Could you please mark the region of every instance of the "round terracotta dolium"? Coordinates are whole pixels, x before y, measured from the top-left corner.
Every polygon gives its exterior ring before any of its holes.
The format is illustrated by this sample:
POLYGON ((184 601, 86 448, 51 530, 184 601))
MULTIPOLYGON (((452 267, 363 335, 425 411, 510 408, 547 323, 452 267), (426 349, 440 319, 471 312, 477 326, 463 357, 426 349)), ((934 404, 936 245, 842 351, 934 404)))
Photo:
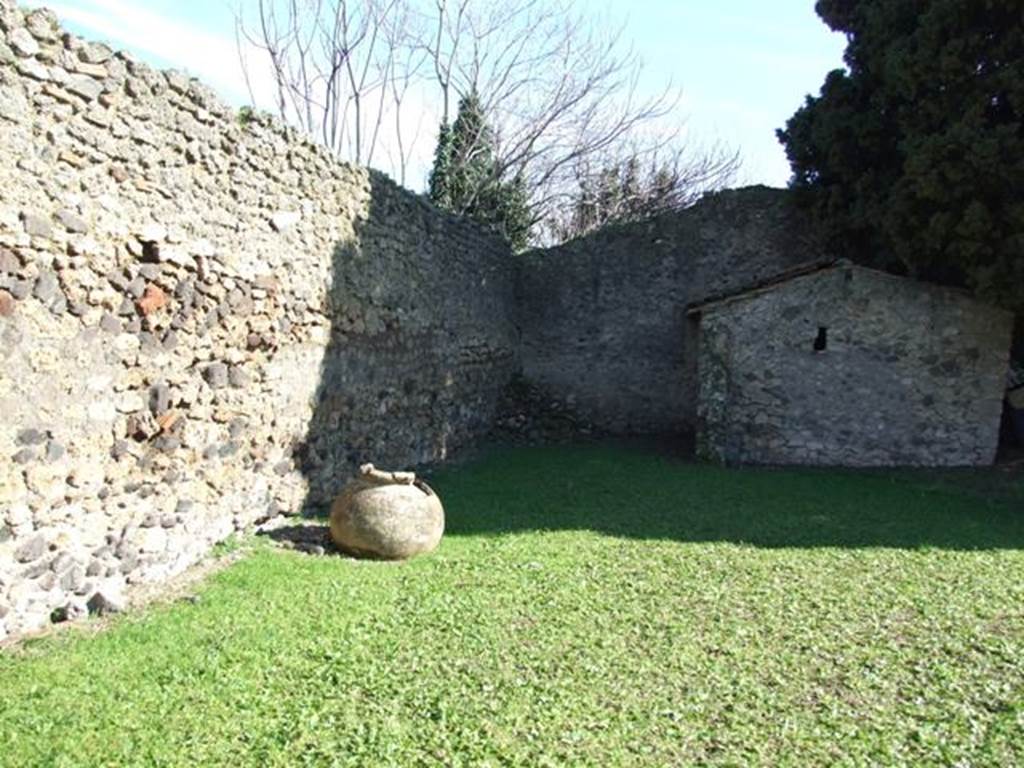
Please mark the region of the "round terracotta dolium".
POLYGON ((435 549, 441 540, 444 529, 444 512, 439 497, 427 484, 416 479, 413 473, 379 471, 371 463, 361 466, 361 475, 346 485, 332 505, 330 515, 330 530, 333 541, 341 550, 359 557, 396 560, 406 559, 435 549))

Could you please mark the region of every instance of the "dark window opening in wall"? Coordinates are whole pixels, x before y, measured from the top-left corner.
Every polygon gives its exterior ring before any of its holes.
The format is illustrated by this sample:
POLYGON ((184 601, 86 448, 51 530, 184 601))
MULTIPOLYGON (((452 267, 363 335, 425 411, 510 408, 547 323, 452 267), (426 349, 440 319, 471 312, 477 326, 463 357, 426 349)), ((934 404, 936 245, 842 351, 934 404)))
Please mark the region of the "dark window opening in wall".
POLYGON ((827 335, 828 331, 827 327, 819 327, 817 336, 814 341, 813 348, 815 352, 822 352, 827 349, 828 341, 827 335))

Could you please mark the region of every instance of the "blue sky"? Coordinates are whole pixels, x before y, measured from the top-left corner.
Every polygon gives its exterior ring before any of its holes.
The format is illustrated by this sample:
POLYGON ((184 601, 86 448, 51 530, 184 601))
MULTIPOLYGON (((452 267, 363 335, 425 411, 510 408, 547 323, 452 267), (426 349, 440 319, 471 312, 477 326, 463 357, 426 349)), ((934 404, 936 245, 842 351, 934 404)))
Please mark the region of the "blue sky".
POLYGON ((720 138, 743 151, 746 181, 784 186, 789 174, 788 162, 773 133, 799 107, 807 93, 817 93, 828 71, 841 67, 845 38, 830 31, 813 11, 814 0, 647 0, 614 0, 610 8, 628 18, 629 30, 653 80, 669 77, 682 86, 688 125, 698 137, 720 138))
MULTIPOLYGON (((683 89, 679 120, 685 119, 689 136, 700 142, 722 141, 742 152, 744 164, 739 182, 785 185, 789 168, 774 133, 810 93, 816 93, 828 71, 841 66, 844 38, 831 32, 814 13, 812 0, 606 0, 600 7, 602 16, 624 25, 626 34, 645 63, 642 86, 653 93, 670 80, 683 89)), ((108 41, 158 65, 184 68, 207 81, 233 104, 248 102, 234 47, 233 5, 227 0, 53 0, 44 4, 55 9, 69 28, 84 36, 108 41)))

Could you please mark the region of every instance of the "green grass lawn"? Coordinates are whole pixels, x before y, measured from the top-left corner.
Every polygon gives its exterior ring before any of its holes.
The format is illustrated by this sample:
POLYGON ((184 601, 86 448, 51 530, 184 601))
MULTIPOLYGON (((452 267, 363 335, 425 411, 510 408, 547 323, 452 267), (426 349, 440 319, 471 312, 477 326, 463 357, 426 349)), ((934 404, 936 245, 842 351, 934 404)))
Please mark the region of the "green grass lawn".
POLYGON ((953 474, 724 469, 693 465, 634 447, 596 446, 495 451, 467 465, 447 468, 431 478, 448 507, 448 532, 438 552, 405 564, 371 563, 283 551, 264 539, 244 544, 252 553, 202 586, 197 603, 177 602, 121 617, 104 633, 66 632, 0 656, 0 765, 290 766, 363 765, 613 766, 618 765, 1018 765, 1024 763, 1024 488, 1004 481, 997 494, 953 474))

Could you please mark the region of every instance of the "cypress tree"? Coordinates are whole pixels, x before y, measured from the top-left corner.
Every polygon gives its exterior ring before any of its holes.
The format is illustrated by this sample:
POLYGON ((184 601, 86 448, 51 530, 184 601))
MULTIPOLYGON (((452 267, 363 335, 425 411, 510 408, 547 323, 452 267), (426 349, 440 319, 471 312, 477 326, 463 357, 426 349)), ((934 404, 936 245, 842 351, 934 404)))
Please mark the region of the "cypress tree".
POLYGON ((478 94, 472 92, 460 100, 458 114, 451 128, 442 123, 430 178, 429 194, 433 203, 446 210, 465 215, 484 224, 500 234, 517 250, 525 248, 528 243, 532 220, 527 186, 522 176, 504 182, 496 157, 494 135, 488 124, 478 94))
POLYGON ((439 207, 449 209, 451 205, 451 197, 448 185, 448 178, 450 173, 452 153, 452 131, 447 121, 442 121, 439 131, 439 136, 434 158, 434 162, 430 173, 428 193, 432 202, 439 207))

